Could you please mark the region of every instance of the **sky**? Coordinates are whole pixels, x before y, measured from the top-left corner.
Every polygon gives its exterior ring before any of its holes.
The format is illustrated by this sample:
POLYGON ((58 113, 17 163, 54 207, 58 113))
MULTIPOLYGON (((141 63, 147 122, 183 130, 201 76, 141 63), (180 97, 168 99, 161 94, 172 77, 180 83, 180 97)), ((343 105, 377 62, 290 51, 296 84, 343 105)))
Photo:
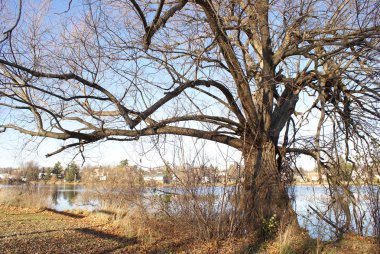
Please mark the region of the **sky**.
MULTIPOLYGON (((164 160, 168 161, 172 164, 190 163, 199 164, 204 162, 218 166, 221 169, 226 169, 230 165, 236 162, 241 162, 241 157, 239 152, 222 144, 191 138, 185 138, 171 137, 167 143, 160 143, 160 154, 153 144, 155 143, 151 138, 147 138, 143 141, 119 142, 109 141, 92 144, 84 148, 85 162, 78 153, 78 149, 73 149, 59 153, 48 158, 45 157, 46 154, 54 151, 59 148, 62 142, 50 139, 38 140, 33 140, 29 137, 20 134, 15 131, 8 131, 0 134, 0 168, 21 166, 23 162, 32 160, 38 162, 39 166, 48 167, 54 165, 58 160, 65 166, 73 160, 81 165, 116 165, 122 160, 127 159, 131 165, 137 165, 143 168, 150 168, 164 165, 164 160)), ((301 156, 298 161, 298 166, 308 170, 314 169, 315 165, 313 160, 305 156, 301 156)))
MULTIPOLYGON (((67 165, 72 159, 82 165, 83 160, 80 155, 76 157, 78 150, 76 149, 66 151, 48 158, 44 155, 50 153, 60 148, 63 142, 49 139, 32 139, 15 131, 10 130, 4 133, 0 133, 0 168, 5 167, 19 167, 23 162, 33 160, 37 162, 42 166, 52 166, 55 162, 59 161, 67 165)), ((86 158, 85 165, 117 165, 121 160, 128 159, 130 164, 137 165, 144 167, 153 167, 163 165, 163 159, 155 148, 152 149, 152 140, 148 138, 143 142, 102 142, 87 146, 84 153, 86 158)), ((241 161, 240 153, 223 145, 208 141, 202 141, 190 138, 186 138, 180 142, 174 138, 165 147, 166 154, 163 157, 170 162, 181 163, 194 161, 194 156, 199 153, 200 147, 205 147, 202 151, 200 160, 216 165, 222 168, 226 167, 230 164, 241 161), (179 143, 182 143, 181 148, 177 148, 179 143)), ((69 1, 52 1, 53 13, 60 13, 67 9, 67 5, 69 1)), ((313 169, 315 165, 314 162, 306 157, 301 157, 298 164, 305 169, 313 169)))
MULTIPOLYGON (((83 160, 80 155, 74 158, 79 149, 72 149, 47 158, 44 155, 59 148, 62 143, 58 141, 46 139, 41 142, 40 140, 32 140, 13 131, 0 134, 0 141, 2 145, 0 149, 0 168, 5 167, 16 167, 26 161, 33 160, 38 162, 40 166, 52 166, 55 162, 59 161, 66 165, 73 160, 82 165, 83 160)), ((165 163, 150 141, 146 138, 146 142, 116 142, 108 141, 90 145, 85 148, 85 165, 116 165, 122 160, 127 159, 133 165, 138 165, 145 168, 160 166, 165 163)), ((204 153, 208 157, 203 159, 214 165, 218 164, 221 168, 225 164, 226 151, 226 147, 221 148, 212 142, 207 142, 204 153)), ((173 145, 165 144, 166 148, 160 151, 167 151, 163 157, 171 163, 175 160, 178 164, 179 161, 191 162, 195 159, 191 156, 195 154, 194 147, 188 147, 183 149, 189 156, 184 160, 180 160, 178 153, 182 152, 180 148, 174 150, 173 145)), ((232 164, 234 160, 239 160, 239 156, 235 155, 227 160, 232 164)), ((191 139, 187 139, 187 144, 192 143, 191 139)))

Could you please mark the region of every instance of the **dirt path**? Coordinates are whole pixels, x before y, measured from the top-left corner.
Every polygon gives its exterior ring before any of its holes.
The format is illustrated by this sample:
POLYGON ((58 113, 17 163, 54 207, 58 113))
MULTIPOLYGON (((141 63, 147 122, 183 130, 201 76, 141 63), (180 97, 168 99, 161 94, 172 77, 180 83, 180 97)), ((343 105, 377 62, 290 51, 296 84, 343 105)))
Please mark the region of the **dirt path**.
POLYGON ((93 218, 70 214, 51 211, 24 210, 0 207, 0 253, 79 253, 126 253, 125 248, 138 242, 133 238, 121 237, 115 233, 115 229, 106 223, 93 218))

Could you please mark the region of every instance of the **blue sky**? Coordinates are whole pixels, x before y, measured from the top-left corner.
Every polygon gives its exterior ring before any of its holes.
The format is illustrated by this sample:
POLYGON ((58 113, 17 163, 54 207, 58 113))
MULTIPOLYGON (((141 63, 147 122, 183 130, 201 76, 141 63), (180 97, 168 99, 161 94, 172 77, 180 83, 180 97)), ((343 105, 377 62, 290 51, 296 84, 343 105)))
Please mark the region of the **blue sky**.
MULTIPOLYGON (((40 139, 32 139, 29 137, 21 135, 14 131, 9 131, 0 134, 0 142, 3 144, 0 148, 0 167, 16 166, 20 165, 23 161, 33 160, 38 161, 41 166, 48 166, 53 165, 56 161, 60 161, 65 164, 71 161, 77 152, 77 150, 70 150, 46 159, 45 154, 52 152, 59 148, 62 142, 60 141, 44 139, 42 143, 40 139)), ((88 146, 85 153, 87 162, 91 164, 109 164, 114 165, 126 158, 130 160, 132 164, 139 164, 146 167, 158 166, 163 164, 162 159, 154 149, 146 155, 145 151, 150 149, 152 145, 149 142, 149 138, 147 138, 144 147, 138 142, 125 142, 121 143, 113 142, 104 143, 104 142, 88 146)), ((211 163, 221 166, 227 163, 232 163, 240 160, 239 155, 231 152, 231 150, 222 145, 217 145, 212 142, 207 142, 205 150, 207 154, 205 159, 211 163)), ((69 1, 51 1, 52 10, 51 14, 45 22, 55 22, 55 13, 61 13, 67 9, 69 1)), ((184 142, 188 145, 185 147, 187 160, 191 162, 193 154, 195 154, 193 142, 195 139, 188 138, 184 142)), ((173 147, 168 148, 164 158, 169 161, 179 161, 176 151, 173 147)), ((300 161, 299 165, 308 169, 314 168, 314 163, 304 157, 300 161)), ((80 155, 75 159, 81 163, 80 155)), ((76 5, 75 1, 72 2, 72 9, 76 5)), ((304 108, 301 102, 299 107, 304 108)), ((64 17, 63 13, 60 18, 64 17)))
MULTIPOLYGON (((0 168, 7 167, 19 167, 23 162, 31 160, 38 162, 40 166, 51 166, 58 161, 66 165, 73 160, 78 151, 77 149, 72 149, 48 158, 44 155, 57 149, 63 142, 51 139, 37 140, 30 142, 31 138, 13 131, 9 131, 0 134, 0 168)), ((227 167, 235 162, 241 162, 240 153, 233 149, 226 146, 209 141, 198 140, 193 138, 185 138, 171 137, 164 147, 161 147, 161 152, 165 160, 179 164, 185 162, 199 164, 203 161, 217 166, 222 169, 227 167), (183 149, 179 148, 182 144, 183 149), (200 157, 195 158, 196 154, 200 157), (203 145, 204 149, 200 151, 203 145)), ((108 141, 90 145, 85 148, 86 161, 84 165, 117 165, 122 159, 128 159, 132 165, 138 165, 145 168, 154 167, 164 165, 162 157, 153 146, 153 141, 146 137, 145 142, 138 141, 128 142, 114 142, 108 141)), ((303 155, 298 161, 298 165, 308 170, 312 170, 315 166, 314 161, 303 155)), ((81 156, 76 156, 75 161, 80 164, 83 162, 81 156)))

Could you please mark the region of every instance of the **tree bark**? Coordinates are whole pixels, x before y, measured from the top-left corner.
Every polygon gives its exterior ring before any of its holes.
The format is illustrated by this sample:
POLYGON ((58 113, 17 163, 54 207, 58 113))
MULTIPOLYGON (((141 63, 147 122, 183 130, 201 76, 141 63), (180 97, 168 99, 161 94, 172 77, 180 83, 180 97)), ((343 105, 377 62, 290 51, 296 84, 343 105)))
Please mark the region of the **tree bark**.
POLYGON ((243 152, 245 163, 243 194, 244 222, 247 230, 252 231, 258 231, 265 234, 266 223, 272 218, 276 223, 284 225, 296 222, 296 215, 291 205, 289 197, 284 184, 281 179, 281 175, 276 162, 276 157, 275 146, 270 140, 257 147, 253 146, 243 152))

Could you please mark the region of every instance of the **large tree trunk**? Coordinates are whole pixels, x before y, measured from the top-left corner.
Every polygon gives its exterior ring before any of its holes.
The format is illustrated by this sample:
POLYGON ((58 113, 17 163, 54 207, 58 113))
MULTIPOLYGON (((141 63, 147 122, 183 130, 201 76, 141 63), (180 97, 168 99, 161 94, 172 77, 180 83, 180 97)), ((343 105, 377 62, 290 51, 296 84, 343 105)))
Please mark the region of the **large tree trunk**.
POLYGON ((243 197, 245 224, 249 230, 256 231, 266 234, 267 224, 271 219, 280 225, 296 222, 296 217, 291 205, 289 197, 284 184, 281 180, 281 176, 276 163, 276 156, 275 147, 273 143, 269 141, 264 143, 257 147, 252 147, 243 152, 245 163, 245 169, 243 197))

